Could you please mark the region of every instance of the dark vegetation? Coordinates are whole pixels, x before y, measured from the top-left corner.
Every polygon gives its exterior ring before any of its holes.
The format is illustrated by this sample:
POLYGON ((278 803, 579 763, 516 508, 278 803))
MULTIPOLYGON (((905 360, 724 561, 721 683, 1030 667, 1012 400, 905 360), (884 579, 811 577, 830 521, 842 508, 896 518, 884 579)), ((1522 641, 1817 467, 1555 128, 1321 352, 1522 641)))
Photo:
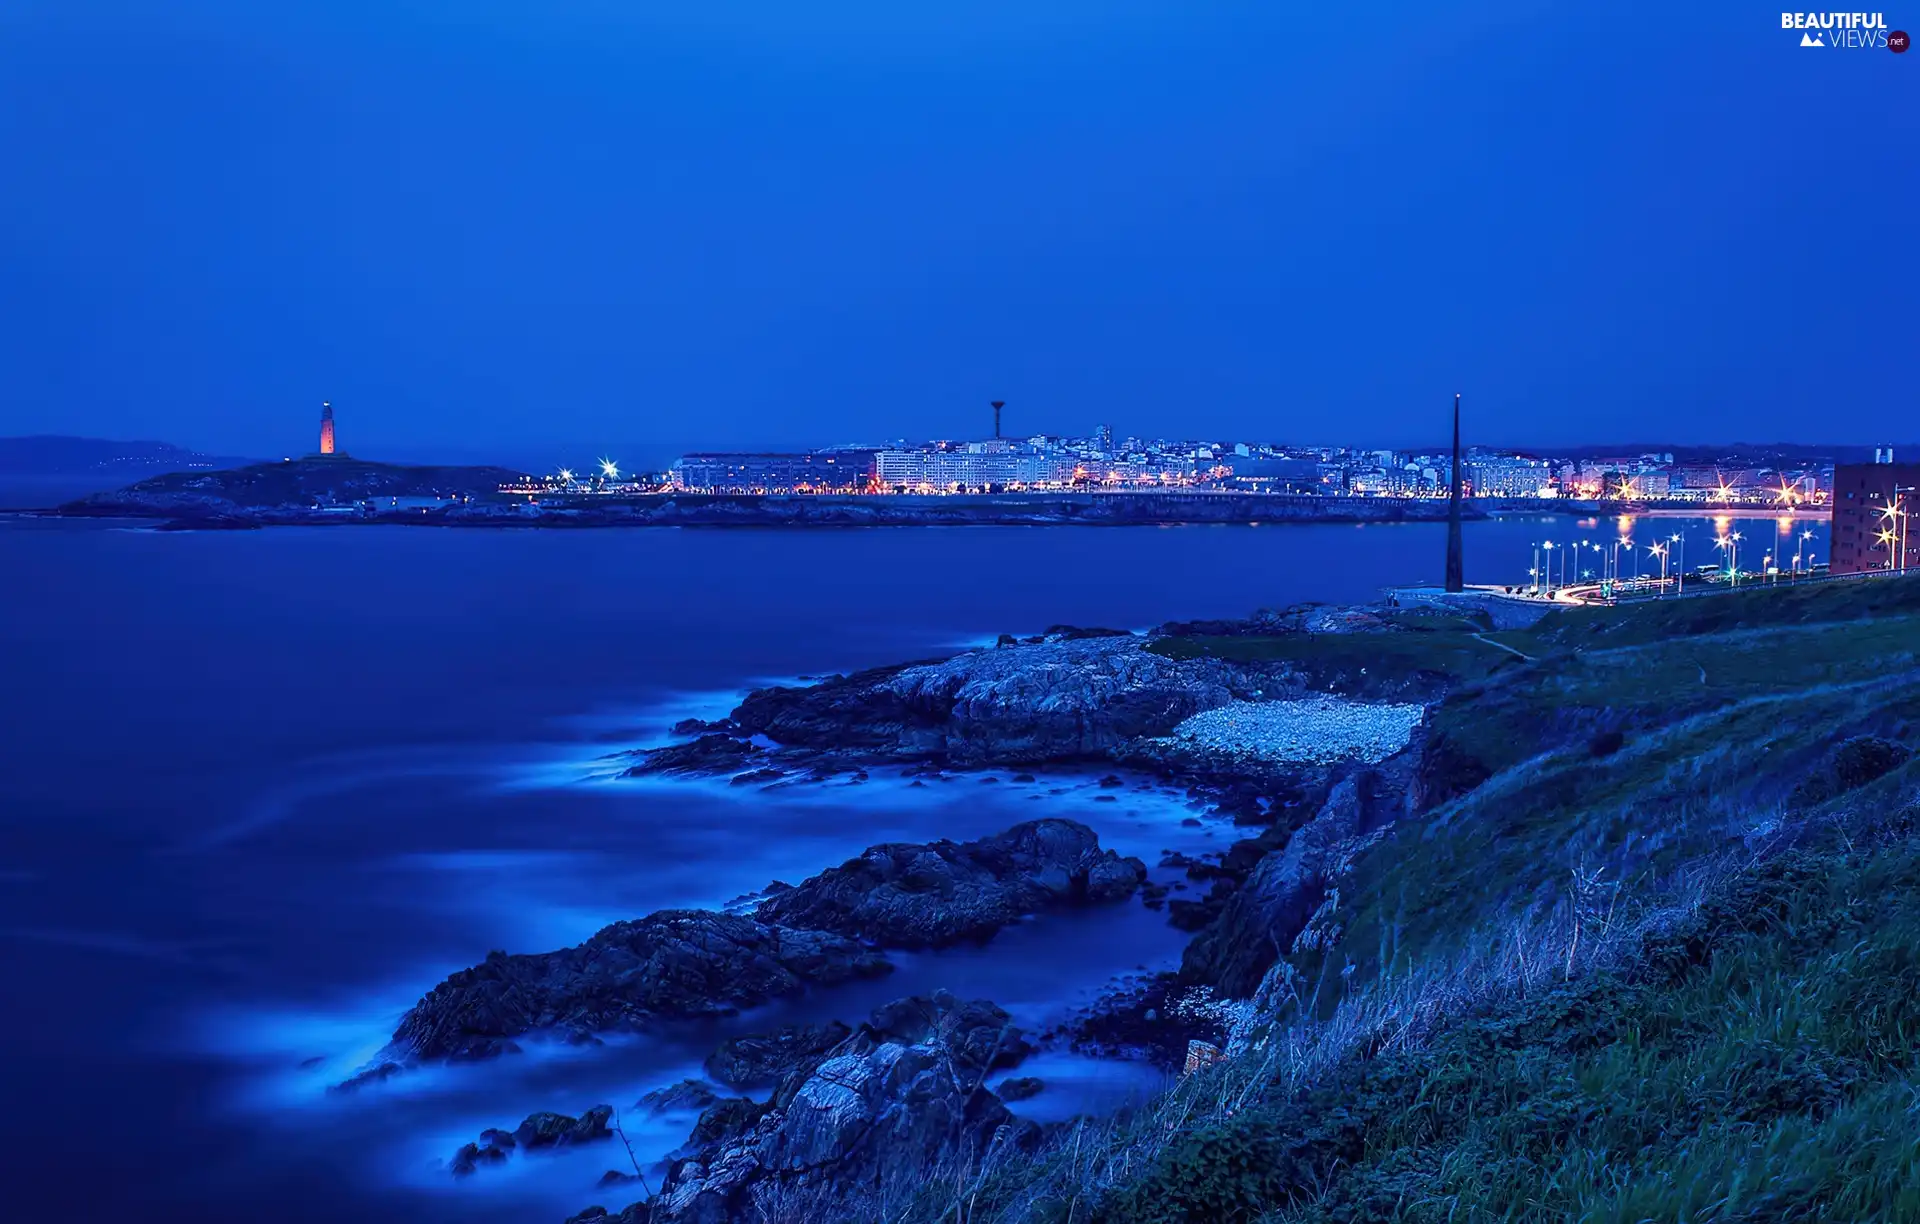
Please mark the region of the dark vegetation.
POLYGON ((1523 632, 1444 624, 1351 635, 1219 632, 1163 635, 1151 648, 1175 656, 1268 661, 1315 686, 1366 695, 1443 681, 1410 813, 1357 847, 1335 894, 1288 945, 1248 1004, 1236 1054, 1127 1117, 1066 1133, 1042 1151, 972 1173, 962 1211, 952 1190, 926 1190, 905 1218, 1124 1224, 1358 1224, 1363 1221, 1920 1221, 1920 581, 1878 580, 1554 614, 1523 632))
POLYGON ((1569 982, 1460 1024, 1421 1049, 1357 1063, 1317 1090, 1262 1103, 1184 1135, 1090 1218, 1115 1224, 1251 1221, 1696 1220, 1888 1220, 1920 1218, 1920 1045, 1920 844, 1898 832, 1888 846, 1795 851, 1737 876, 1678 928, 1653 937, 1614 970, 1569 982))

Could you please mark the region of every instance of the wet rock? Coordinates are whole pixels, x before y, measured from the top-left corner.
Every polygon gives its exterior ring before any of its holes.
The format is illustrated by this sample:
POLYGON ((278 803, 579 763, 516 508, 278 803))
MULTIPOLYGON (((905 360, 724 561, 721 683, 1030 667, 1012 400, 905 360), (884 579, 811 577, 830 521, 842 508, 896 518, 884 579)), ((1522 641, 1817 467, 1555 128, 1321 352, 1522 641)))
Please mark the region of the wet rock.
POLYGON ((412 1068, 412 1062, 384 1062, 362 1070, 342 1082, 328 1087, 328 1093, 348 1093, 381 1083, 412 1068))
POLYGON ((810 1060, 816 1060, 848 1037, 852 1030, 837 1020, 823 1024, 785 1027, 772 1033, 739 1037, 724 1041, 705 1063, 706 1071, 719 1082, 735 1089, 772 1084, 810 1060))
POLYGON ((504 1163, 508 1157, 508 1152, 495 1147, 467 1143, 460 1148, 449 1163, 449 1170, 456 1177, 469 1176, 483 1166, 504 1163))
POLYGON ((989 1070, 1016 1065, 1034 1051, 1006 1012, 988 1000, 961 1001, 947 991, 937 991, 930 996, 915 996, 894 1001, 873 1011, 863 1031, 887 1041, 913 1046, 939 1040, 957 1065, 983 1075, 989 1070))
POLYGON ((1023 772, 1014 774, 1011 780, 1015 783, 1032 783, 1036 781, 1035 775, 1023 772))
POLYGON ((732 1140, 751 1131, 770 1108, 769 1104, 755 1102, 747 1098, 723 1098, 704 1110, 696 1123, 682 1152, 698 1152, 732 1140))
POLYGON ((613 1138, 608 1123, 612 1115, 612 1107, 600 1104, 588 1110, 578 1118, 546 1111, 530 1114, 515 1130, 512 1136, 522 1150, 530 1151, 573 1146, 613 1138))
POLYGON ((1099 779, 1098 786, 1104 789, 1111 789, 1120 788, 1125 785, 1124 781, 1116 775, 1108 774, 1099 779))
POLYGON ((1289 947, 1351 861, 1356 848, 1406 811, 1415 791, 1416 761, 1404 754, 1380 766, 1357 769, 1338 780, 1312 820, 1291 833, 1278 847, 1258 856, 1243 885, 1222 901, 1215 921, 1190 943, 1183 956, 1181 976, 1188 983, 1212 985, 1230 997, 1246 997, 1256 989, 1281 948, 1289 947))
POLYGON ((885 1177, 920 1174, 943 1156, 979 1155, 1000 1136, 1002 1142, 1031 1141, 1038 1129, 1018 1126, 999 1098, 984 1087, 985 1066, 998 1060, 992 1051, 1020 1038, 994 1005, 938 995, 931 999, 903 1000, 884 1008, 823 1062, 784 1080, 767 1109, 749 1125, 708 1143, 695 1144, 675 1163, 653 1204, 652 1224, 690 1224, 749 1217, 754 1196, 775 1190, 802 1190, 871 1182, 885 1177))
POLYGON ((683 1080, 676 1084, 649 1092, 641 1097, 635 1107, 653 1114, 704 1110, 718 1099, 718 1094, 708 1085, 698 1080, 683 1080))
POLYGON ((1003 1101, 1016 1102, 1029 1099, 1039 1094, 1045 1087, 1044 1081, 1036 1077, 1011 1077, 1001 1082, 996 1091, 1003 1101))
POLYGON ((752 692, 733 713, 732 722, 745 734, 765 736, 785 748, 864 750, 875 756, 943 760, 955 765, 1099 760, 1133 739, 1166 735, 1190 715, 1251 695, 1267 683, 1235 663, 1212 658, 1178 660, 1146 650, 1145 638, 1077 635, 1034 645, 971 651, 943 661, 879 669, 805 688, 785 687, 752 692))
POLYGON ((964 940, 982 940, 1022 917, 1056 907, 1116 901, 1129 897, 1146 875, 1143 863, 1101 850, 1093 830, 1077 822, 1049 819, 1023 823, 1001 834, 967 843, 895 844, 879 846, 762 904, 756 916, 762 921, 790 928, 830 932, 899 948, 940 947, 964 940))
POLYGON ((730 785, 737 786, 760 784, 781 780, 785 775, 782 770, 771 768, 760 768, 736 775, 730 780, 730 785))
POLYGON ((669 773, 711 773, 730 772, 751 758, 763 752, 761 747, 745 739, 722 733, 702 734, 693 741, 642 751, 640 762, 626 770, 627 777, 669 773))
POLYGON ((641 1027, 658 1019, 722 1015, 815 987, 886 973, 890 967, 880 954, 844 936, 816 930, 785 930, 745 916, 694 910, 671 910, 606 927, 582 945, 544 954, 491 953, 482 965, 453 974, 408 1011, 394 1037, 400 1046, 423 1058, 482 1057, 501 1051, 508 1038, 539 1028, 577 1026, 595 1031, 641 1027))
POLYGON ((670 730, 673 735, 687 737, 709 734, 727 734, 735 730, 728 719, 706 720, 695 718, 687 718, 674 723, 670 730))

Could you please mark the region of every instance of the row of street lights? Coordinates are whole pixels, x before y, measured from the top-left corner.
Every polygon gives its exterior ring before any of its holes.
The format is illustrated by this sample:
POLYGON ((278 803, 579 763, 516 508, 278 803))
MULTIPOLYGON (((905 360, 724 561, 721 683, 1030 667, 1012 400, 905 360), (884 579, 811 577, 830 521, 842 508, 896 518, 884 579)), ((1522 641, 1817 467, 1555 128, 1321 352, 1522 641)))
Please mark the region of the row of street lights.
POLYGON ((1892 500, 1879 511, 1888 524, 1877 535, 1878 542, 1889 546, 1888 569, 1903 573, 1907 570, 1908 543, 1908 522, 1913 514, 1904 507, 1906 493, 1920 492, 1920 486, 1897 486, 1893 491, 1892 500))
MULTIPOLYGON (((1604 594, 1611 595, 1613 587, 1624 581, 1621 552, 1625 548, 1633 559, 1633 583, 1637 585, 1642 581, 1640 556, 1631 537, 1621 537, 1608 546, 1583 539, 1557 545, 1551 539, 1534 544, 1534 565, 1529 571, 1533 591, 1551 597, 1555 588, 1554 551, 1559 549, 1559 587, 1568 586, 1568 553, 1590 548, 1601 555, 1601 581, 1604 594)), ((1684 593, 1687 571, 1685 563, 1686 533, 1680 532, 1647 547, 1646 553, 1660 561, 1659 588, 1663 593, 1669 580, 1674 583, 1676 594, 1684 593)), ((1745 535, 1736 531, 1715 536, 1714 546, 1726 554, 1725 570, 1730 584, 1737 585, 1740 578, 1739 549, 1745 535)), ((1798 534, 1791 573, 1811 572, 1815 558, 1805 550, 1814 533, 1807 529, 1798 534)), ((1763 560, 1762 571, 1769 576, 1778 576, 1777 554, 1768 551, 1763 560)), ((1591 580, 1595 573, 1590 569, 1582 570, 1575 561, 1573 580, 1591 580)), ((1900 538, 1904 549, 1904 520, 1900 538)), ((1892 538, 1883 532, 1883 539, 1892 538)))

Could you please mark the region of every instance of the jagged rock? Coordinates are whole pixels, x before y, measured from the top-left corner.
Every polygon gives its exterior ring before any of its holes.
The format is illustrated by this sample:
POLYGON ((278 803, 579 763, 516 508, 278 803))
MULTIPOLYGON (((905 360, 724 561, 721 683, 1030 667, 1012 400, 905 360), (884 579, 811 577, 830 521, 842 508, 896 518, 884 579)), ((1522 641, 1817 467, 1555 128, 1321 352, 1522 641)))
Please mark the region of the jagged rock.
POLYGON ((508 1152, 499 1148, 469 1143, 461 1147, 449 1163, 449 1169, 455 1177, 469 1176, 482 1166, 503 1163, 508 1159, 508 1152))
POLYGON ((706 773, 729 772, 740 767, 742 763, 763 752, 761 747, 745 739, 724 733, 708 733, 688 742, 642 751, 640 763, 630 767, 626 772, 629 777, 666 773, 706 773))
POLYGON ((913 1046, 937 1040, 945 1045, 956 1065, 982 1075, 993 1069, 1014 1066, 1034 1051, 1003 1009, 986 1000, 960 1001, 948 991, 936 991, 932 996, 914 996, 893 1001, 873 1011, 863 1030, 884 1040, 913 1046))
POLYGON ((708 1074, 721 1083, 734 1088, 745 1088, 774 1083, 808 1059, 817 1059, 849 1036, 852 1030, 837 1020, 823 1024, 786 1027, 773 1033, 744 1036, 724 1041, 704 1063, 708 1074))
POLYGON ((760 768, 735 775, 731 780, 730 785, 736 786, 762 784, 779 780, 785 776, 782 770, 771 768, 760 768))
POLYGON ((612 1132, 608 1125, 612 1115, 612 1107, 600 1104, 588 1110, 578 1118, 546 1111, 532 1113, 514 1130, 513 1137, 519 1146, 528 1151, 577 1145, 612 1138, 612 1132))
POLYGON ((411 1068, 412 1062, 384 1062, 362 1070, 340 1083, 329 1086, 328 1093, 342 1093, 353 1092, 365 1087, 381 1083, 411 1068))
MULTIPOLYGON (((1391 822, 1406 809, 1414 789, 1415 763, 1404 754, 1380 765, 1348 773, 1336 783, 1315 817, 1290 835, 1279 848, 1265 854, 1232 895, 1218 900, 1218 917, 1188 945, 1180 974, 1186 982, 1211 985, 1230 997, 1245 997, 1254 991, 1280 951, 1289 946, 1327 894, 1357 843, 1391 822)), ((1178 924, 1185 902, 1175 901, 1169 905, 1178 924)))
POLYGON ((1192 714, 1253 695, 1266 682, 1228 661, 1211 658, 1177 660, 1146 650, 1147 640, 1129 635, 1084 637, 969 652, 944 661, 878 669, 806 688, 782 687, 755 691, 733 712, 732 721, 743 734, 765 736, 786 748, 855 749, 895 758, 942 759, 956 764, 1094 760, 1140 736, 1163 736, 1192 714))
POLYGON ((462 1145, 449 1163, 450 1171, 457 1177, 467 1176, 484 1166, 503 1164, 515 1149, 536 1150, 566 1147, 612 1138, 608 1123, 613 1113, 610 1106, 601 1105, 591 1108, 578 1118, 550 1112, 538 1112, 530 1115, 512 1132, 491 1128, 482 1132, 479 1142, 462 1145))
POLYGON ((854 936, 890 947, 915 948, 941 946, 968 939, 985 939, 1018 918, 1057 906, 1122 900, 1130 896, 1146 875, 1143 863, 1100 850, 1095 833, 1077 822, 1051 819, 1025 823, 998 835, 963 844, 947 843, 881 845, 762 904, 756 915, 762 922, 854 936))
POLYGON ((704 1110, 718 1099, 718 1095, 708 1084, 695 1080, 684 1080, 676 1084, 646 1093, 636 1104, 636 1108, 652 1113, 704 1110))
POLYGON ((674 1165, 653 1204, 652 1224, 700 1224, 746 1216, 756 1188, 857 1184, 894 1175, 918 1175, 944 1153, 981 1152, 1000 1135, 1008 1142, 1030 1137, 983 1082, 992 1047, 1019 1038, 994 1005, 938 995, 931 999, 904 1000, 882 1009, 823 1062, 785 1080, 766 1112, 747 1128, 705 1145, 690 1145, 690 1153, 674 1165))
POLYGON ((706 720, 695 718, 688 718, 675 723, 671 728, 671 734, 678 736, 694 736, 717 733, 722 734, 730 733, 734 728, 728 719, 706 720))
POLYGON ((1044 1081, 1036 1077, 1011 1077, 1001 1082, 996 1091, 1003 1101, 1016 1102, 1029 1099, 1039 1094, 1045 1087, 1044 1081))
POLYGON ((696 1123, 682 1152, 686 1153, 701 1151, 749 1132, 769 1110, 770 1106, 747 1098, 722 1098, 704 1110, 696 1123))
POLYGON ((575 1025, 593 1030, 638 1027, 656 1019, 719 1015, 795 993, 810 985, 831 985, 886 972, 890 967, 879 954, 845 937, 822 931, 782 929, 744 916, 693 910, 671 910, 606 927, 582 945, 544 954, 491 953, 482 965, 453 974, 407 1012, 395 1034, 396 1043, 420 1057, 480 1057, 499 1051, 509 1038, 537 1029, 575 1025))

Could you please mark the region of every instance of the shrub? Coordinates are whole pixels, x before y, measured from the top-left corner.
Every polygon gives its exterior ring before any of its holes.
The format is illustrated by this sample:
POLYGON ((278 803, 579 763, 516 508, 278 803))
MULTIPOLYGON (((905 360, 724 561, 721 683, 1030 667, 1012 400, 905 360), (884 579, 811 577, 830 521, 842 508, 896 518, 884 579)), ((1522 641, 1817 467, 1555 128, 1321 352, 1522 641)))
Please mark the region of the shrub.
POLYGON ((1875 781, 1905 764, 1911 754, 1905 746, 1893 741, 1873 736, 1857 736, 1844 742, 1835 750, 1832 767, 1833 780, 1839 792, 1851 790, 1875 781))

